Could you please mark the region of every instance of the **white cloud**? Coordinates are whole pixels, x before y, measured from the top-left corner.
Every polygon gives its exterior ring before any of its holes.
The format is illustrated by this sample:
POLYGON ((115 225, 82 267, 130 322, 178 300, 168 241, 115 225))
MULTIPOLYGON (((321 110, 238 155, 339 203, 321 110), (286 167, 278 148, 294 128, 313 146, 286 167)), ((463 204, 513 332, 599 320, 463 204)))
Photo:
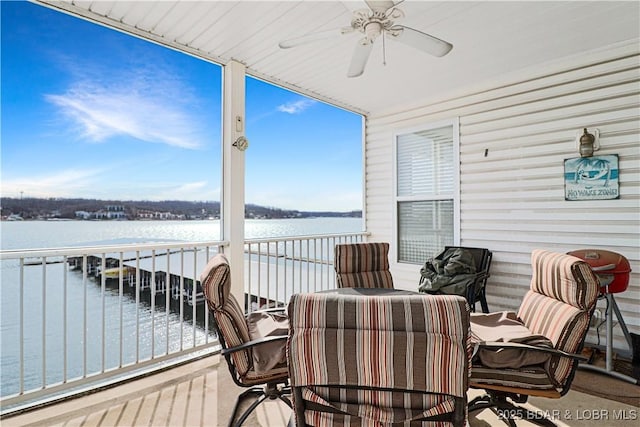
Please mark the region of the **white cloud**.
POLYGON ((40 176, 30 176, 27 178, 7 179, 3 179, 1 184, 2 188, 2 195, 8 197, 18 197, 23 194, 26 197, 39 197, 43 198, 54 197, 82 197, 82 194, 86 188, 90 188, 94 181, 93 177, 102 173, 102 171, 94 169, 89 170, 79 169, 70 169, 48 175, 40 176))
POLYGON ((150 75, 139 69, 116 75, 103 70, 102 74, 95 73, 91 76, 83 75, 62 94, 45 94, 45 99, 57 107, 62 114, 73 122, 79 132, 79 136, 92 142, 101 142, 116 136, 129 136, 145 142, 160 143, 190 149, 199 148, 198 124, 189 110, 189 90, 183 84, 172 77, 165 77, 168 73, 156 72, 150 75))
POLYGON ((153 196, 152 200, 219 200, 219 189, 215 190, 211 189, 207 181, 199 181, 195 182, 185 183, 170 187, 162 187, 164 189, 153 196))
POLYGON ((207 181, 198 181, 179 184, 154 181, 145 183, 140 181, 134 186, 125 181, 109 181, 105 183, 101 176, 111 173, 106 169, 69 169, 47 175, 31 176, 24 178, 6 179, 4 176, 0 184, 0 192, 3 197, 72 198, 136 200, 190 200, 194 201, 205 200, 220 200, 220 188, 210 188, 207 181))
POLYGON ((303 211, 336 211, 343 212, 362 209, 362 195, 357 192, 350 191, 347 189, 341 192, 337 191, 329 191, 315 187, 311 187, 305 192, 297 191, 296 189, 284 188, 265 190, 260 189, 255 191, 247 190, 246 202, 263 206, 271 206, 283 209, 287 209, 303 211))
POLYGON ((317 103, 317 101, 309 99, 301 99, 301 100, 284 104, 279 105, 277 108, 278 111, 290 114, 299 114, 317 103))

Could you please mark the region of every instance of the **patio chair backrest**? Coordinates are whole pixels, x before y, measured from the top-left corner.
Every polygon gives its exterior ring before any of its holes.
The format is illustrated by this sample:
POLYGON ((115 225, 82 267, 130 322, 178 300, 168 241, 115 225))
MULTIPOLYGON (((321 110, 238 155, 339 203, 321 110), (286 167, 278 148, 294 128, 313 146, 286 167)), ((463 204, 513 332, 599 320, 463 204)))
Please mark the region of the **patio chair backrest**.
POLYGON ((339 244, 335 246, 334 259, 334 268, 336 272, 337 286, 339 288, 351 287, 368 288, 393 288, 393 282, 389 267, 388 255, 389 249, 389 244, 382 242, 370 242, 367 243, 339 244))
MULTIPOLYGON (((537 249, 533 251, 531 256, 533 271, 530 287, 523 300, 518 312, 518 316, 531 333, 541 335, 549 339, 557 349, 570 353, 579 351, 584 341, 589 325, 591 315, 596 303, 599 291, 599 282, 588 263, 574 256, 537 249)), ((564 384, 571 373, 575 359, 553 356, 549 362, 548 370, 558 384, 564 384)))
POLYGON ((429 425, 430 419, 453 420, 455 425, 466 425, 466 398, 471 352, 469 341, 469 312, 465 299, 458 296, 431 296, 413 295, 391 296, 361 296, 317 293, 292 295, 289 305, 289 333, 288 351, 289 373, 293 391, 296 425, 330 426, 405 425, 429 425))
MULTIPOLYGON (((250 340, 248 325, 243 311, 237 301, 231 293, 230 268, 227 258, 224 254, 217 254, 207 264, 200 276, 200 281, 209 308, 213 313, 217 330, 221 344, 225 348, 235 347, 250 340)), ((250 350, 241 350, 231 354, 234 369, 241 378, 251 369, 251 357, 250 350)))

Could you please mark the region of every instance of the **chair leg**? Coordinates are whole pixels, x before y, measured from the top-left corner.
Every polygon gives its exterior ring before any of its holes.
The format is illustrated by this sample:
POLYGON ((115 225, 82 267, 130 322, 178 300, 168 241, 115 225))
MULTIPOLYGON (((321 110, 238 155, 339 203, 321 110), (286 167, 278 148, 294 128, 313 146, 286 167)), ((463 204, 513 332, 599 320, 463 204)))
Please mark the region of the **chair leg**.
POLYGON ((468 403, 468 412, 471 412, 489 408, 493 406, 492 400, 490 394, 484 394, 475 398, 468 403))
POLYGON ((275 384, 266 384, 264 388, 256 387, 250 388, 239 395, 233 410, 232 416, 229 421, 229 427, 240 427, 246 420, 249 416, 261 403, 267 399, 272 400, 279 399, 292 408, 293 406, 289 398, 284 395, 292 393, 291 392, 289 387, 287 386, 280 388, 275 384), (251 395, 256 395, 257 397, 245 411, 241 414, 239 419, 236 421, 237 414, 241 403, 246 397, 251 395))
POLYGON ((278 398, 282 401, 288 406, 293 409, 293 405, 290 399, 287 397, 283 395, 279 395, 278 398))
POLYGON ((262 402, 266 397, 262 388, 257 387, 253 387, 245 391, 239 395, 236 401, 231 417, 230 416, 228 427, 234 427, 241 426, 248 416, 258 404, 262 402), (240 419, 236 422, 235 422, 241 402, 248 396, 252 395, 259 396, 252 404, 242 415, 240 419))

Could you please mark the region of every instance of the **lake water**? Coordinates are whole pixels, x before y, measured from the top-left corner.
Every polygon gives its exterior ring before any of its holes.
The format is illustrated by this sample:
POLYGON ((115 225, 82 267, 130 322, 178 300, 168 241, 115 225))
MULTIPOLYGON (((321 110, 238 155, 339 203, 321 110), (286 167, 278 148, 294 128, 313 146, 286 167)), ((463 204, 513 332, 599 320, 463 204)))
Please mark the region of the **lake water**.
MULTIPOLYGON (((96 242, 133 240, 138 242, 147 240, 184 241, 192 242, 220 240, 220 222, 216 220, 204 221, 7 221, 0 223, 0 242, 2 250, 15 249, 30 249, 74 246, 96 242)), ((245 238, 262 238, 352 232, 357 232, 363 229, 362 218, 307 218, 297 219, 245 220, 245 238)))
MULTIPOLYGON (((20 270, 16 260, 1 262, 0 277, 0 396, 8 396, 19 392, 20 344, 20 317, 23 319, 24 382, 26 390, 63 381, 65 369, 69 378, 77 378, 85 372, 95 372, 144 359, 174 349, 175 343, 202 343, 207 337, 200 323, 181 322, 175 310, 168 312, 164 311, 164 303, 151 305, 148 301, 136 301, 132 295, 119 296, 119 289, 108 287, 103 291, 98 281, 91 279, 86 287, 80 272, 68 271, 66 286, 63 280, 65 272, 63 263, 47 266, 46 293, 43 292, 42 266, 25 266, 24 271, 24 313, 20 311, 20 270), (47 359, 42 361, 42 345, 46 346, 47 359), (69 308, 64 319, 64 304, 69 308), (136 324, 140 325, 139 330, 133 333, 136 324), (102 348, 102 333, 106 349, 102 348), (86 306, 87 310, 72 308, 86 306), (43 365, 46 372, 43 379, 43 365)), ((177 241, 214 241, 220 239, 220 222, 216 220, 202 221, 21 221, 0 223, 0 240, 2 249, 37 249, 92 245, 99 243, 177 241)), ((363 228, 361 218, 310 218, 306 219, 250 220, 245 223, 246 238, 261 238, 359 232, 363 228)), ((189 320, 193 314, 202 319, 205 315, 186 311, 182 318, 189 320)))

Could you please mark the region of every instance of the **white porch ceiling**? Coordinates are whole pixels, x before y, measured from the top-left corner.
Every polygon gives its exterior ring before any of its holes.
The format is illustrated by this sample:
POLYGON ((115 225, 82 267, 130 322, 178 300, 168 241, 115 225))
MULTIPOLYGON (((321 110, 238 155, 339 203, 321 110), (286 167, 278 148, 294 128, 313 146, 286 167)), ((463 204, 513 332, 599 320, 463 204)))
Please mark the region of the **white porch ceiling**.
POLYGON ((278 47, 279 41, 309 33, 348 26, 353 10, 366 7, 365 2, 310 1, 117 1, 37 0, 43 3, 223 64, 233 59, 245 64, 250 74, 362 113, 379 113, 456 94, 466 89, 478 89, 508 74, 524 68, 583 53, 621 42, 640 39, 640 1, 519 1, 513 2, 405 1, 398 6, 407 14, 401 23, 450 42, 455 48, 447 55, 439 59, 396 42, 386 42, 386 65, 382 64, 382 40, 378 39, 364 74, 357 78, 346 78, 351 55, 359 33, 338 36, 301 47, 283 50, 278 47))

